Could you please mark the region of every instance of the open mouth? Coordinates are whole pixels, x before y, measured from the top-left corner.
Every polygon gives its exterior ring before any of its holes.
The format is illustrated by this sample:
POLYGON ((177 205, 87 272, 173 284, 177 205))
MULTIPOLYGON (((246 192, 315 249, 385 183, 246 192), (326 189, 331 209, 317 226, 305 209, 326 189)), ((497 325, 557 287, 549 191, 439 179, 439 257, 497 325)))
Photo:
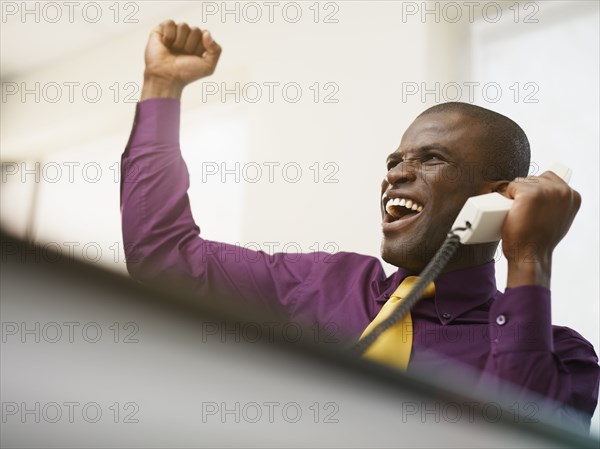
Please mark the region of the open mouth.
POLYGON ((399 197, 390 199, 384 198, 384 206, 385 210, 389 216, 387 221, 390 222, 392 221, 401 220, 413 217, 419 214, 423 210, 424 206, 413 199, 399 197))

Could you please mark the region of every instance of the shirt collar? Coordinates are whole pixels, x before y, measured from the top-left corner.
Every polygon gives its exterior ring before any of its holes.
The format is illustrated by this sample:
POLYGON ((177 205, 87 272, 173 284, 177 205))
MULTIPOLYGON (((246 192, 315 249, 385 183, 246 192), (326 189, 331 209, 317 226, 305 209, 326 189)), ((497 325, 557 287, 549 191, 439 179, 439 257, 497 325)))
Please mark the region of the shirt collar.
MULTIPOLYGON (((451 272, 443 273, 435 280, 435 294, 434 301, 439 319, 444 324, 448 323, 468 311, 483 305, 495 297, 497 290, 495 276, 495 264, 493 260, 488 263, 451 272)), ((403 268, 399 268, 397 272, 388 278, 388 283, 383 294, 377 298, 377 302, 385 302, 403 280, 414 273, 403 268)))

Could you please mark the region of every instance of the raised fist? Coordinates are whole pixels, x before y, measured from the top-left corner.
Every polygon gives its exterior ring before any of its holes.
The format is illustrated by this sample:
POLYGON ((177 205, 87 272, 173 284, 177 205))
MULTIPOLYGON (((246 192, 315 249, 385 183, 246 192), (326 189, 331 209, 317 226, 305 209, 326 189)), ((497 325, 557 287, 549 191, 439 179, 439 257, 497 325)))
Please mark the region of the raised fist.
MULTIPOLYGON (((166 20, 152 30, 145 51, 145 70, 144 74, 146 97, 157 96, 174 96, 172 95, 159 95, 158 90, 180 93, 186 85, 196 80, 210 75, 214 72, 222 50, 220 46, 213 39, 209 31, 195 27, 191 27, 185 23, 176 24, 171 20, 166 20), (150 89, 154 92, 149 94, 150 89)), ((141 98, 144 99, 144 91, 141 98)))

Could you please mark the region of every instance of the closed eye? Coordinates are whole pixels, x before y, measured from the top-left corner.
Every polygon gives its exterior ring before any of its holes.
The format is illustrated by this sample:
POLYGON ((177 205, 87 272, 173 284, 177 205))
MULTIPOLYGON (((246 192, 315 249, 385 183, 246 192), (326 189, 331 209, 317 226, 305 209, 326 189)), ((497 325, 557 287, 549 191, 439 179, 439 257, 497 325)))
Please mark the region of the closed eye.
POLYGON ((387 167, 387 171, 389 171, 397 165, 399 163, 396 161, 389 161, 387 164, 386 169, 387 167))
MULTIPOLYGON (((437 163, 447 161, 443 157, 437 154, 433 153, 428 153, 418 158, 405 160, 405 162, 430 163, 437 163)), ((401 161, 392 160, 387 162, 386 168, 388 172, 395 167, 401 161)))
POLYGON ((422 163, 431 162, 435 163, 438 162, 445 162, 445 159, 441 156, 435 153, 427 153, 420 158, 422 163))
POLYGON ((409 153, 414 157, 406 157, 409 155, 405 152, 397 151, 388 155, 386 166, 388 171, 392 170, 395 167, 401 162, 411 162, 421 164, 425 163, 432 164, 448 163, 449 161, 446 157, 450 152, 444 145, 434 144, 423 146, 409 153))

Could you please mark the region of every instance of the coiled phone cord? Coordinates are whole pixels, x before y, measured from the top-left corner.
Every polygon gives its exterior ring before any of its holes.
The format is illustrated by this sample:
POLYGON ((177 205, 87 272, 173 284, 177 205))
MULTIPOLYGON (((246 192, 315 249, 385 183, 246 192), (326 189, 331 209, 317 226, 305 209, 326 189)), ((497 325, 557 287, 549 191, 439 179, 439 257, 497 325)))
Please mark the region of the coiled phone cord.
POLYGON ((393 311, 390 316, 376 326, 369 334, 352 346, 352 351, 361 356, 375 341, 382 333, 399 321, 408 313, 419 300, 428 285, 437 278, 451 259, 460 245, 460 238, 454 231, 464 231, 470 226, 467 222, 467 228, 456 228, 451 230, 448 234, 445 240, 432 259, 423 270, 419 276, 420 278, 415 284, 413 288, 410 292, 398 305, 393 311))

